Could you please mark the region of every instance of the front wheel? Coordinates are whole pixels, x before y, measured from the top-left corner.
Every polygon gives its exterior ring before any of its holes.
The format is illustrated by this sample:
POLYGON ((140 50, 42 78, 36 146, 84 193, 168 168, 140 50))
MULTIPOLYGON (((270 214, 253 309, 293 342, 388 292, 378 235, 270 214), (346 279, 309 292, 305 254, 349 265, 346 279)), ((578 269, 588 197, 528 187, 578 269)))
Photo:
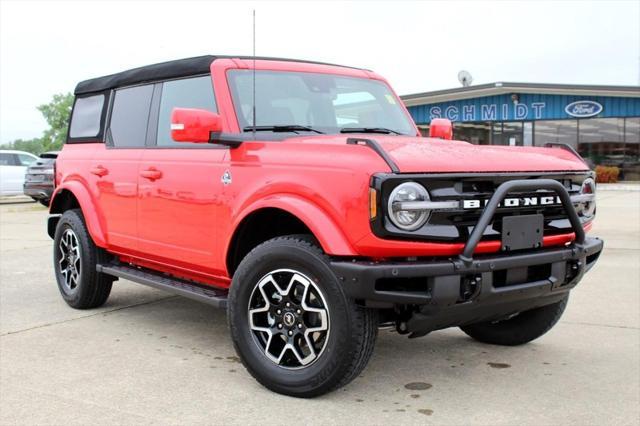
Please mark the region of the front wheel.
POLYGON ((372 353, 377 333, 377 312, 357 305, 345 295, 339 281, 328 266, 328 258, 307 236, 290 236, 272 239, 258 246, 245 257, 234 275, 229 297, 228 318, 235 349, 248 371, 264 386, 276 392, 297 397, 312 397, 326 393, 348 383, 364 369, 372 353))
POLYGON ((69 306, 78 309, 86 309, 98 307, 104 304, 108 298, 115 278, 96 271, 96 265, 101 261, 105 260, 106 254, 101 248, 96 247, 88 231, 81 212, 78 208, 65 211, 57 225, 54 238, 53 252, 54 266, 58 287, 62 297, 69 306))
POLYGON ((508 346, 514 346, 527 343, 540 337, 550 330, 559 320, 566 307, 568 300, 568 294, 561 301, 548 305, 522 312, 512 317, 502 321, 478 323, 460 327, 462 331, 474 339, 485 343, 508 346))

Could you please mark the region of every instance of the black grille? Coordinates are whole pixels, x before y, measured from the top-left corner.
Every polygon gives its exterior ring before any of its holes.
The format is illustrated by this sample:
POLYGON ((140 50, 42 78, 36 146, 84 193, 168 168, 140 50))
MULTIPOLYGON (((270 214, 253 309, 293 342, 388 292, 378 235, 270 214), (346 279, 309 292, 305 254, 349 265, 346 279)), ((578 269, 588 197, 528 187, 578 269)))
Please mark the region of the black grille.
MULTIPOLYGON (((471 200, 480 200, 482 206, 485 200, 490 199, 497 187, 507 181, 517 179, 535 179, 539 178, 554 179, 562 183, 571 195, 579 193, 583 181, 590 175, 581 171, 581 173, 564 174, 544 173, 531 175, 515 174, 472 174, 462 175, 444 174, 422 175, 375 175, 373 185, 381 192, 379 210, 386 213, 371 223, 375 234, 382 237, 418 240, 427 240, 453 242, 462 242, 466 241, 482 213, 482 209, 461 209, 432 212, 429 220, 426 225, 416 231, 408 232, 395 227, 386 215, 388 198, 392 190, 401 183, 408 181, 418 182, 428 190, 432 201, 471 200)), ((486 229, 483 240, 501 240, 502 217, 517 215, 542 214, 544 218, 544 234, 549 235, 573 232, 562 205, 524 206, 518 207, 502 207, 498 209, 491 224, 486 229)), ((556 196, 551 192, 509 193, 509 198, 556 196)))

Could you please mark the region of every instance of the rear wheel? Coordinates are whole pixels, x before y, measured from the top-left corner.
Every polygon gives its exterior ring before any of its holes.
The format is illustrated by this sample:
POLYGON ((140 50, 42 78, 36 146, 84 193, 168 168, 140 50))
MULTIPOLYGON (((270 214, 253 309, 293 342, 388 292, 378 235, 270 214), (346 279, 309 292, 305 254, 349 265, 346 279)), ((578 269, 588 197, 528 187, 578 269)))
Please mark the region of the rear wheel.
POLYGON ((568 295, 563 299, 556 303, 525 311, 505 320, 493 322, 478 323, 460 327, 462 331, 471 337, 481 342, 498 345, 513 346, 524 344, 536 339, 540 337, 550 330, 559 320, 566 307, 568 300, 568 295))
POLYGON ((323 394, 348 383, 364 369, 372 353, 377 331, 377 312, 358 306, 345 295, 340 284, 328 265, 328 259, 308 237, 291 236, 272 239, 257 247, 244 258, 234 276, 229 297, 228 317, 234 346, 245 367, 262 384, 273 391, 297 397, 311 397, 323 394))
POLYGON ((96 271, 96 265, 106 259, 107 255, 102 249, 95 246, 86 227, 82 214, 79 209, 73 209, 65 212, 58 222, 54 238, 54 269, 59 290, 63 298, 69 306, 78 309, 86 309, 98 307, 105 303, 110 293, 114 277, 96 271))

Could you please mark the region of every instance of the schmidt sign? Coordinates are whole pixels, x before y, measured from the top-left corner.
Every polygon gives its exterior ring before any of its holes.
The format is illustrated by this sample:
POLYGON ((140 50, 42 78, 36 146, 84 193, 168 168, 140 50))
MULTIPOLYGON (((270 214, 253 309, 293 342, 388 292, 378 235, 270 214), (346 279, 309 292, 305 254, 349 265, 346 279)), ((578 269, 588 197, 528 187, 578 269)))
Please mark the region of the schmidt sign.
POLYGON ((508 120, 541 119, 546 106, 546 102, 535 102, 528 105, 523 103, 513 104, 506 103, 501 105, 495 104, 479 104, 463 105, 459 107, 455 105, 451 105, 444 108, 440 106, 435 106, 431 107, 430 112, 431 119, 436 118, 446 118, 452 121, 485 121, 508 120))
POLYGON ((579 118, 593 117, 603 112, 603 107, 600 103, 589 100, 584 100, 572 102, 558 102, 558 99, 551 99, 544 97, 529 101, 523 99, 519 102, 514 102, 509 96, 491 97, 491 102, 485 102, 481 99, 457 101, 431 105, 427 107, 430 119, 437 118, 446 118, 454 122, 495 121, 557 119, 574 117, 579 118))

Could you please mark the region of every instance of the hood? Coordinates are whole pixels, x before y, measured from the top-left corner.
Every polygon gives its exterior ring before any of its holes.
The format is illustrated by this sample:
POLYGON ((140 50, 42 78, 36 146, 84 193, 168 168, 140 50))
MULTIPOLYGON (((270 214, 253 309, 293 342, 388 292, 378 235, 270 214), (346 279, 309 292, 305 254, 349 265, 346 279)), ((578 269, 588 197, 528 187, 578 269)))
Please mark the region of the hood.
POLYGON ((404 138, 396 140, 392 138, 387 138, 378 141, 395 162, 403 173, 424 172, 518 172, 541 171, 573 171, 588 170, 587 166, 572 153, 559 148, 524 147, 474 145, 466 142, 424 138, 404 138))
POLYGON ((416 137, 405 137, 374 134, 355 134, 351 135, 343 135, 321 136, 295 139, 307 142, 346 144, 348 137, 375 139, 396 164, 402 173, 490 172, 542 172, 587 171, 588 167, 572 153, 560 148, 522 147, 475 145, 466 142, 416 137))

